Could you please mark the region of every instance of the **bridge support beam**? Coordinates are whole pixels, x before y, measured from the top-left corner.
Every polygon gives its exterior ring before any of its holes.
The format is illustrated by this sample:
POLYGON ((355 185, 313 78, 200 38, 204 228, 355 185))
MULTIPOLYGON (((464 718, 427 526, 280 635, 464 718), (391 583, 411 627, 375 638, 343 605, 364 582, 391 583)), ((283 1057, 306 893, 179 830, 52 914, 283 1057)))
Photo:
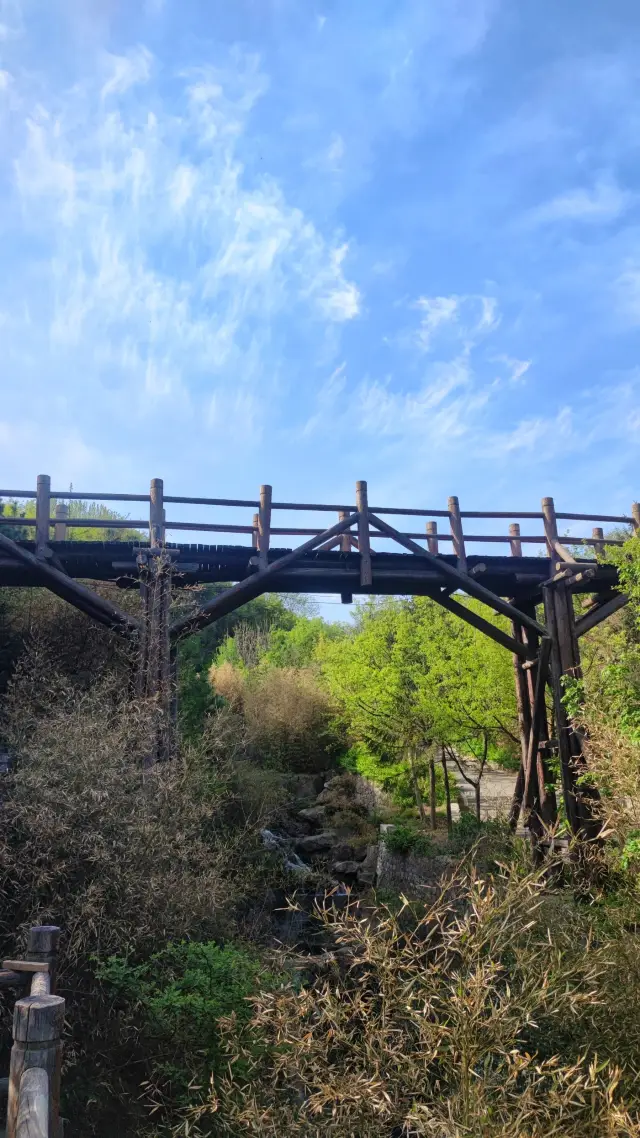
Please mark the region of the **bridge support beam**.
POLYGON ((172 655, 169 632, 169 618, 171 599, 172 560, 168 552, 159 548, 152 548, 138 553, 138 562, 142 607, 142 628, 140 636, 136 694, 152 702, 149 748, 144 763, 145 767, 152 767, 156 762, 170 759, 173 749, 173 724, 175 704, 174 691, 175 662, 172 655))
POLYGON ((552 642, 551 668, 550 673, 564 803, 567 820, 573 833, 584 838, 595 838, 600 831, 600 822, 593 809, 599 798, 597 789, 586 782, 584 777, 587 767, 583 752, 583 736, 573 725, 564 704, 565 678, 581 679, 582 675, 570 580, 558 580, 543 587, 545 620, 552 642))

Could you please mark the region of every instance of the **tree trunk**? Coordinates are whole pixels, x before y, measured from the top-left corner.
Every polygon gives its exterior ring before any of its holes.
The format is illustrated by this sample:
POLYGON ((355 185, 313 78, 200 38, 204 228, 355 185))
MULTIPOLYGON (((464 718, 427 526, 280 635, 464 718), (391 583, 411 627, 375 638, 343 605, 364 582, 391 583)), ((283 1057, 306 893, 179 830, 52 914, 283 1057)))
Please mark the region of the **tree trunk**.
POLYGON ((441 760, 443 771, 445 791, 446 801, 447 830, 451 834, 452 826, 451 794, 445 747, 442 744, 441 753, 441 760))
POLYGON ((411 746, 407 751, 415 800, 422 823, 424 824, 426 820, 424 805, 420 789, 415 766, 415 752, 411 746))
POLYGON ((429 761, 430 787, 430 817, 431 829, 435 831, 436 827, 436 782, 435 759, 433 753, 431 753, 429 761))

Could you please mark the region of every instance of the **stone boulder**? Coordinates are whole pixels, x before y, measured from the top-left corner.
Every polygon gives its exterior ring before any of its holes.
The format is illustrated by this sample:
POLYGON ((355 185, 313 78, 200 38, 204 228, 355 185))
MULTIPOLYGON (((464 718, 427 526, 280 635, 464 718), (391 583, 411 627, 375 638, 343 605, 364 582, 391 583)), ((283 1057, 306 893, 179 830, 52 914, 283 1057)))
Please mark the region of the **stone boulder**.
POLYGON ((345 877, 355 877, 358 873, 360 869, 360 863, 353 860, 345 860, 343 861, 338 861, 333 864, 332 873, 341 879, 345 877))
MULTIPOLYGON (((336 861, 341 862, 341 861, 360 860, 352 845, 347 842, 340 841, 335 847, 333 851, 333 855, 336 861)), ((363 849, 362 856, 364 857, 365 852, 363 849)))
POLYGON ((373 886, 375 882, 377 869, 378 857, 378 845, 368 845, 364 860, 358 865, 357 876, 358 884, 367 887, 373 886))
POLYGON ((299 854, 308 854, 323 853, 329 851, 335 843, 336 839, 336 835, 335 831, 327 830, 314 835, 302 837, 296 842, 296 849, 299 854))
POLYGON ((318 825, 322 825, 326 822, 327 810, 325 806, 321 805, 315 805, 298 811, 297 817, 305 822, 309 822, 318 825))

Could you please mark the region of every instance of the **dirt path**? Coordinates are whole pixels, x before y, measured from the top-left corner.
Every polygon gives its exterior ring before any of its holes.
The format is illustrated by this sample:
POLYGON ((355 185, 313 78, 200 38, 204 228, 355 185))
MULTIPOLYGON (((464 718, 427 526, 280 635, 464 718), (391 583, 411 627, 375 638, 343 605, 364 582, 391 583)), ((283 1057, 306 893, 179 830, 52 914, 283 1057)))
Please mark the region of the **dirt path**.
MULTIPOLYGON (((481 818, 487 819, 508 815, 514 791, 517 774, 513 771, 507 771, 496 766, 487 764, 481 780, 481 818)), ((456 767, 452 764, 457 786, 460 803, 463 809, 475 812, 475 792, 473 787, 466 782, 456 767)), ((469 759, 460 759, 461 764, 470 777, 476 780, 479 768, 479 762, 469 759)))

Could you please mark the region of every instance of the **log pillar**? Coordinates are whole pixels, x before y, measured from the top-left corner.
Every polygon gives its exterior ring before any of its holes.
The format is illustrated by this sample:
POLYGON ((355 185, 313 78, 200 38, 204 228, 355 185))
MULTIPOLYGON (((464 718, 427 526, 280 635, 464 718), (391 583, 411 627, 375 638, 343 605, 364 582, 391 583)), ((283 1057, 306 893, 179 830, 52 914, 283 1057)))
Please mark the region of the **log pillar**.
POLYGON ((49 540, 50 522, 50 496, 51 481, 49 476, 41 474, 37 478, 36 505, 36 554, 41 557, 45 555, 49 540))
POLYGON ((582 736, 574 728, 564 704, 564 677, 582 679, 578 641, 576 634, 572 592, 567 581, 562 580, 547 584, 543 589, 546 625, 552 640, 550 676, 553 695, 563 794, 566 814, 572 833, 586 837, 595 837, 600 829, 599 820, 594 816, 593 806, 599 797, 597 789, 586 784, 578 785, 578 781, 586 772, 586 763, 583 755, 582 736))
MULTIPOLYGON (((521 743, 521 766, 518 774, 509 821, 512 829, 516 829, 521 809, 524 804, 528 825, 535 840, 543 837, 545 829, 554 825, 557 819, 557 803, 547 759, 549 733, 546 713, 542 712, 536 727, 536 753, 528 790, 529 802, 524 802, 526 775, 535 701, 535 694, 538 677, 538 665, 536 661, 525 669, 521 658, 514 654, 514 673, 521 743)), ((514 621, 512 625, 515 639, 538 652, 540 646, 538 637, 533 631, 514 621)), ((518 605, 524 615, 536 619, 536 605, 531 602, 523 602, 518 605)))
POLYGON ((137 557, 142 605, 142 623, 136 691, 138 696, 153 701, 149 748, 144 761, 145 768, 152 767, 156 762, 171 758, 173 737, 172 725, 173 717, 171 649, 169 631, 169 618, 171 598, 172 555, 165 548, 165 517, 163 495, 163 479, 156 478, 151 481, 150 494, 150 547, 140 551, 137 557))
POLYGON ((32 927, 29 931, 25 959, 29 961, 46 963, 49 967, 50 985, 51 993, 55 991, 57 968, 58 953, 61 930, 58 926, 48 925, 32 927))
MULTIPOLYGON (((33 1099, 32 1088, 28 1085, 32 1076, 24 1077, 28 1071, 40 1071, 46 1074, 46 1081, 38 1075, 48 1096, 48 1138, 62 1138, 60 1115, 60 1085, 65 999, 54 995, 39 995, 26 997, 17 1001, 14 1008, 13 1031, 13 1044, 10 1064, 6 1138, 19 1138, 18 1123, 24 1124, 24 1118, 20 1118, 20 1106, 24 1109, 33 1099)), ((22 1133, 31 1133, 28 1129, 21 1128, 22 1133)))

